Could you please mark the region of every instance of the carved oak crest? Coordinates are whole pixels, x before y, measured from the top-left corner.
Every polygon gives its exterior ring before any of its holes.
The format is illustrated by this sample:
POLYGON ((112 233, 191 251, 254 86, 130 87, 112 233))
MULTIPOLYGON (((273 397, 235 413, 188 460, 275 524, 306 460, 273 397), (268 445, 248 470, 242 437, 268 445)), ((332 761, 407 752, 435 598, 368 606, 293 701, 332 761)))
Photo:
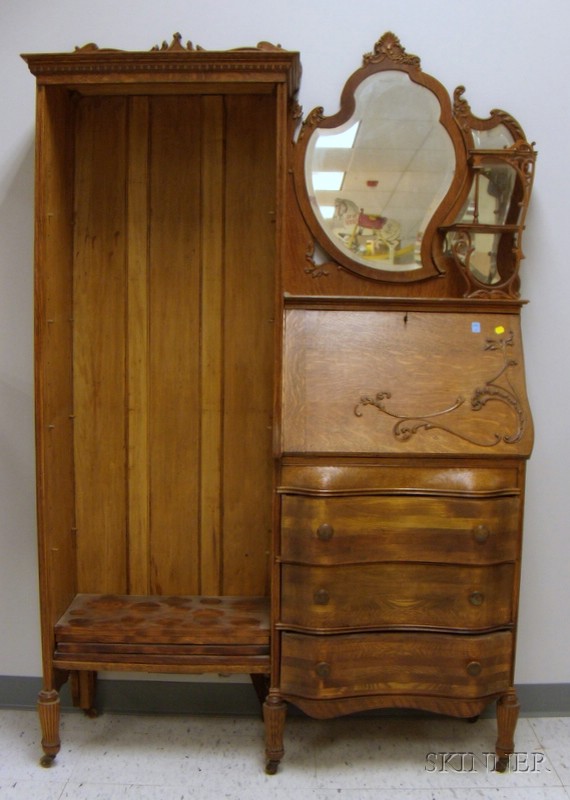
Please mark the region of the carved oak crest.
POLYGON ((401 44, 399 38, 391 32, 387 32, 376 42, 373 52, 368 53, 363 56, 363 63, 365 66, 371 64, 378 64, 385 60, 389 60, 395 64, 405 65, 420 68, 420 58, 415 55, 407 53, 401 44))

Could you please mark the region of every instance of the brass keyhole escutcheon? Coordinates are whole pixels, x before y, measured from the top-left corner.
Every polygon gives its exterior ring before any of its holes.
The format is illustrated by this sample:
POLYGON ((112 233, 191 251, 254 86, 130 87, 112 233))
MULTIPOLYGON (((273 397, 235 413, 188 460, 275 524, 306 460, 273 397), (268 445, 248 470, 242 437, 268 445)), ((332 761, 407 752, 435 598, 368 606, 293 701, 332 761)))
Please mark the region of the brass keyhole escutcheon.
POLYGON ((488 527, 483 524, 479 524, 473 528, 473 535, 475 539, 478 543, 485 543, 490 535, 490 531, 488 527))
POLYGON ((470 594, 469 599, 470 603, 475 606, 479 606, 483 604, 484 598, 484 594, 479 591, 474 591, 470 594))
POLYGON ((474 661, 467 664, 467 673, 471 676, 476 677, 481 673, 482 667, 480 662, 474 661))
POLYGON ((319 677, 324 678, 328 677, 330 674, 330 666, 327 662, 319 662, 316 666, 316 672, 319 677))
POLYGON ((328 604, 330 597, 328 591, 325 589, 320 589, 314 592, 314 600, 315 604, 324 605, 328 604))
POLYGON ((334 530, 330 524, 324 523, 318 527, 317 532, 317 538, 321 541, 329 541, 333 538, 334 530))

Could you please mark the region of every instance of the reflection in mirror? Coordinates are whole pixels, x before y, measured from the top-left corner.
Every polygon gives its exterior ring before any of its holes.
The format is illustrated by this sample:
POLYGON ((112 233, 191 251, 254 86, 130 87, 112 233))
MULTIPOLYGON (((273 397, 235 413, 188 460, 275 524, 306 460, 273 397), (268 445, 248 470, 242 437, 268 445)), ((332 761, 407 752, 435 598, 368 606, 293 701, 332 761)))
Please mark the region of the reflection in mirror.
POLYGON ((506 222, 516 178, 516 173, 512 166, 505 164, 496 164, 485 168, 475 170, 473 184, 466 205, 458 218, 457 222, 491 225, 502 225, 506 222))
MULTIPOLYGON (((487 285, 495 284, 501 280, 497 264, 497 257, 502 237, 505 232, 503 227, 507 221, 516 179, 516 172, 512 166, 507 164, 495 164, 474 170, 473 183, 466 202, 456 221, 459 226, 466 226, 471 229, 468 254, 469 258, 469 268, 474 277, 480 282, 487 285)), ((458 234, 449 234, 451 246, 458 241, 458 234)), ((466 265, 464 257, 462 261, 466 265)))
POLYGON ((514 145, 514 138, 506 126, 501 124, 490 129, 482 130, 471 129, 471 133, 474 141, 475 148, 480 149, 500 149, 514 145))
POLYGON ((403 271, 417 269, 421 266, 420 251, 423 232, 449 188, 455 172, 455 152, 450 136, 440 121, 441 108, 438 99, 429 89, 413 82, 406 73, 398 70, 387 70, 364 79, 355 91, 355 109, 350 119, 337 128, 316 128, 306 150, 305 171, 308 193, 316 218, 330 240, 354 260, 366 266, 380 270, 403 271))

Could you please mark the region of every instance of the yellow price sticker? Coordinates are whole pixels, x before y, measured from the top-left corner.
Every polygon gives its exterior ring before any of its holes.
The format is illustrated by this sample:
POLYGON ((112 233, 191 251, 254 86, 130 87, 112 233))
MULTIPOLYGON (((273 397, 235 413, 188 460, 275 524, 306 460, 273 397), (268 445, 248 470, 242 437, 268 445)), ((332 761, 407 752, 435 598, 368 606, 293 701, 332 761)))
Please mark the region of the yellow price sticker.
POLYGON ((501 325, 495 327, 495 333, 497 334, 501 334, 505 333, 505 328, 501 325))

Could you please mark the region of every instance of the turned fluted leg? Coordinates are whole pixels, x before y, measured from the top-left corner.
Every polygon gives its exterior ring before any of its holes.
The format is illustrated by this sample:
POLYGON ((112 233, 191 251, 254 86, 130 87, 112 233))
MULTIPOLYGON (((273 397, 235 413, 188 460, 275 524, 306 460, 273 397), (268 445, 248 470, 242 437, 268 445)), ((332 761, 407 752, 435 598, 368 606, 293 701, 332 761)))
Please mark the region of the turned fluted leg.
POLYGON ((43 690, 39 693, 38 700, 38 710, 42 735, 42 740, 41 742, 44 754, 40 762, 43 767, 50 767, 60 749, 61 742, 59 734, 60 716, 60 702, 59 693, 55 690, 43 690))
POLYGON ((263 707, 263 711, 265 726, 266 752, 266 774, 276 774, 280 762, 284 754, 283 739, 286 714, 287 708, 286 704, 280 697, 270 694, 265 701, 263 707))
POLYGON ((514 751, 514 735, 520 708, 516 693, 514 689, 497 700, 497 719, 498 735, 496 743, 496 754, 497 758, 496 767, 497 771, 504 772, 508 765, 509 757, 514 751))

